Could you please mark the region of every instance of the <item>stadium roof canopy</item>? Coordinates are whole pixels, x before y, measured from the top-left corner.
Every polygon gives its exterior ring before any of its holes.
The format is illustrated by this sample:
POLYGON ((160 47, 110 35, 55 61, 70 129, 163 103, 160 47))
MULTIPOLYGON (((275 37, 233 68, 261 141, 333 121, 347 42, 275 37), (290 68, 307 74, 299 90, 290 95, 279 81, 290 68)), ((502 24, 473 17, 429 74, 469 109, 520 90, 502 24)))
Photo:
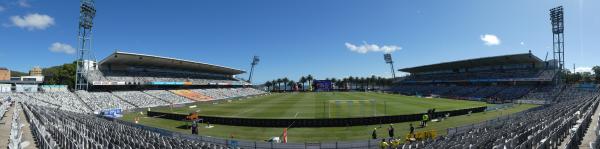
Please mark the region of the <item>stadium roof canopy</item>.
POLYGON ((167 68, 173 70, 177 70, 196 71, 217 73, 231 75, 235 75, 245 73, 245 71, 228 67, 198 62, 173 58, 142 54, 122 52, 117 51, 113 53, 98 63, 100 66, 107 65, 116 65, 139 66, 143 66, 155 68, 167 68))
POLYGON ((456 69, 465 68, 469 68, 487 66, 492 66, 503 65, 516 64, 533 63, 540 67, 543 63, 543 61, 534 55, 530 53, 522 53, 520 54, 516 54, 496 56, 479 58, 470 59, 439 63, 414 67, 399 69, 401 71, 411 73, 429 72, 434 71, 456 69))

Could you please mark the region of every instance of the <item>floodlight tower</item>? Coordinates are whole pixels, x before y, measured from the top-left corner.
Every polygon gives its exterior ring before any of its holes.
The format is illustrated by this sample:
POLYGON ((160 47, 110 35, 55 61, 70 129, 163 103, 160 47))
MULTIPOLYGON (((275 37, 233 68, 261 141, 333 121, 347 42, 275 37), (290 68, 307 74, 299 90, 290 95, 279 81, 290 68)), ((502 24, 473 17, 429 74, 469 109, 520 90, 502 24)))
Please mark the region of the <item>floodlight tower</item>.
POLYGON ((251 70, 249 75, 248 82, 252 83, 251 82, 252 77, 254 69, 254 68, 258 63, 260 61, 258 56, 254 56, 252 61, 251 64, 251 70))
POLYGON ((81 0, 80 11, 79 23, 78 40, 78 49, 79 47, 78 59, 76 60, 77 66, 76 75, 75 90, 88 90, 88 83, 85 77, 83 76, 87 76, 88 69, 95 69, 95 60, 91 54, 91 42, 92 40, 91 35, 93 23, 93 18, 95 17, 96 11, 94 3, 94 0, 81 0))
MULTIPOLYGON (((564 65, 564 32, 563 6, 559 6, 554 8, 550 9, 550 18, 552 27, 553 37, 553 56, 556 62, 557 62, 557 66, 555 68, 555 72, 558 73, 563 72, 565 66, 564 65)), ((562 79, 560 75, 560 73, 556 79, 556 84, 560 84, 562 79)))
POLYGON ((395 73, 393 63, 393 61, 390 53, 386 53, 385 55, 384 53, 384 59, 387 64, 390 64, 392 74, 392 78, 395 78, 395 73))

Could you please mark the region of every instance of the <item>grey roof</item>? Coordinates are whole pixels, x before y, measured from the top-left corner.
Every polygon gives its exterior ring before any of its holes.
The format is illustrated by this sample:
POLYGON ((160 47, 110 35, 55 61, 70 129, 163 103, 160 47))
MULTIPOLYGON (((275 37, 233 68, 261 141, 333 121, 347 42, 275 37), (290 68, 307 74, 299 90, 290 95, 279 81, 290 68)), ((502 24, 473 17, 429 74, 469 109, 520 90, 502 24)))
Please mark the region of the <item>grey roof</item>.
POLYGON ((542 65, 543 61, 534 55, 530 53, 523 53, 519 54, 515 54, 495 56, 478 58, 462 60, 453 61, 427 65, 413 67, 400 69, 398 70, 400 71, 412 73, 426 72, 433 71, 454 69, 467 68, 477 67, 484 66, 505 65, 512 64, 535 63, 537 65, 542 65))
POLYGON ((152 55, 134 53, 122 52, 117 51, 113 53, 98 63, 101 66, 109 64, 123 65, 138 66, 143 66, 174 69, 190 71, 196 71, 218 73, 222 74, 235 75, 245 73, 245 71, 228 67, 205 63, 193 61, 152 55))

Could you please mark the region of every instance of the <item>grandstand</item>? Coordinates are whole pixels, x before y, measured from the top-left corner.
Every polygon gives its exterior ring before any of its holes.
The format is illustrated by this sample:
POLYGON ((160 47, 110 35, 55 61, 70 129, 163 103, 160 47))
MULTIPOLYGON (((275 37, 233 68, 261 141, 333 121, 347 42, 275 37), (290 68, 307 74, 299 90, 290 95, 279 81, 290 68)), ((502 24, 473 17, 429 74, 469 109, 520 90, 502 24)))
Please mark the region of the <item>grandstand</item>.
POLYGON ((192 61, 151 55, 122 52, 117 51, 108 56, 98 63, 98 69, 90 69, 86 78, 91 86, 90 90, 96 90, 120 88, 124 88, 128 89, 141 87, 146 88, 156 87, 159 88, 179 88, 182 86, 189 87, 208 86, 219 87, 226 86, 228 87, 250 85, 249 83, 235 79, 235 75, 245 73, 245 71, 222 66, 192 61))
POLYGON ((555 74, 548 62, 543 61, 531 53, 516 54, 496 56, 447 62, 401 69, 399 70, 411 74, 398 81, 398 85, 390 89, 390 91, 409 95, 430 96, 432 95, 451 98, 477 100, 483 100, 496 103, 509 102, 524 96, 532 90, 539 87, 545 87, 551 84, 554 78, 555 74))

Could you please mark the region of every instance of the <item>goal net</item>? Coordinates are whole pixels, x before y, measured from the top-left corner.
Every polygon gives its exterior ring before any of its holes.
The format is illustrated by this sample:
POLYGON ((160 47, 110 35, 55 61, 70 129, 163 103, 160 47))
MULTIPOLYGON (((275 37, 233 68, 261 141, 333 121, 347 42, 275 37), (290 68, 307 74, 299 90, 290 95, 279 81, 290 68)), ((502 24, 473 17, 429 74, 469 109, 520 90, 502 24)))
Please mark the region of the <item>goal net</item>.
POLYGON ((359 117, 366 117, 375 116, 377 115, 376 104, 376 100, 372 99, 370 100, 329 100, 328 102, 327 109, 328 109, 326 113, 328 118, 338 118, 359 117))

